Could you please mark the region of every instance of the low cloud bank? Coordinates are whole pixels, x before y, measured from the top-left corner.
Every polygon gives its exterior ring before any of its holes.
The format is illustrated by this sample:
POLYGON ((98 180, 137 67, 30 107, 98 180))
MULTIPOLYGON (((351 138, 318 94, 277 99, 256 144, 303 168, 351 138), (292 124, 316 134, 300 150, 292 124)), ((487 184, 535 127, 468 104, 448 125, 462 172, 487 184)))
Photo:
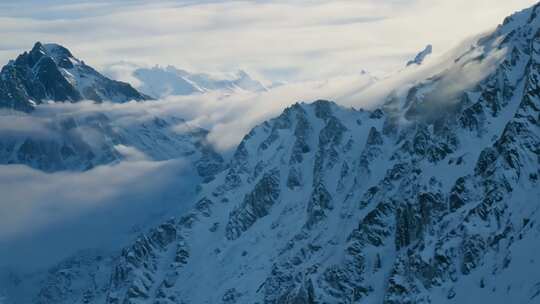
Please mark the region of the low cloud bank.
POLYGON ((90 248, 115 249, 128 240, 138 228, 162 220, 168 216, 180 214, 189 208, 197 182, 196 175, 182 160, 155 162, 136 159, 109 166, 100 166, 85 172, 68 172, 46 173, 20 165, 0 166, 0 192, 2 196, 0 206, 0 266, 9 266, 16 269, 30 269, 47 265, 69 255, 78 250, 90 248))

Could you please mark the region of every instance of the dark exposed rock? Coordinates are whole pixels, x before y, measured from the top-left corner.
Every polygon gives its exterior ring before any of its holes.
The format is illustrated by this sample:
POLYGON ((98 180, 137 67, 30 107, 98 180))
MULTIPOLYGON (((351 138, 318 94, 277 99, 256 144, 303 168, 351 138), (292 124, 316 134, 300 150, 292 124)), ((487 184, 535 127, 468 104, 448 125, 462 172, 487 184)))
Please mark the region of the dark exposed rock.
POLYGON ((246 195, 241 205, 231 212, 226 228, 226 233, 227 239, 232 240, 238 238, 241 234, 243 232, 250 228, 258 219, 268 215, 272 206, 277 203, 280 195, 280 181, 279 170, 276 169, 264 175, 254 188, 252 192, 246 195))

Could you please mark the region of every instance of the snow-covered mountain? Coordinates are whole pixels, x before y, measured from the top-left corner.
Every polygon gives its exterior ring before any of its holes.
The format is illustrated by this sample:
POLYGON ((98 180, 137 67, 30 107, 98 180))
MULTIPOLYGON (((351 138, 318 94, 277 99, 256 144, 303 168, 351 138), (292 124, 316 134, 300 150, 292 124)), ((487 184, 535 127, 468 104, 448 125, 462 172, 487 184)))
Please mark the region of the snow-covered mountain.
POLYGON ((238 71, 234 77, 227 79, 218 78, 204 73, 193 73, 170 66, 164 67, 155 66, 151 68, 138 68, 133 72, 133 76, 139 80, 141 84, 138 89, 148 95, 156 97, 162 97, 170 95, 189 95, 193 94, 219 90, 228 91, 242 90, 254 92, 258 92, 266 90, 265 86, 258 81, 253 79, 245 71, 238 71))
POLYGON ((212 178, 222 167, 223 159, 207 141, 208 131, 198 127, 192 126, 180 118, 173 116, 156 116, 146 113, 147 117, 141 117, 140 113, 117 115, 98 108, 94 111, 78 112, 62 112, 58 115, 49 115, 40 108, 30 115, 0 116, 6 123, 34 125, 39 131, 26 132, 24 128, 9 130, 0 130, 0 164, 24 164, 34 168, 48 172, 64 170, 88 170, 100 165, 117 163, 130 156, 122 152, 124 147, 135 149, 149 159, 157 161, 185 158, 195 165, 200 176, 207 180, 212 178))
POLYGON ((75 58, 67 48, 57 44, 44 44, 37 42, 30 52, 23 53, 3 67, 0 73, 0 108, 5 108, 28 112, 32 110, 34 105, 44 103, 48 101, 77 102, 85 99, 99 102, 108 101, 121 103, 133 100, 146 100, 150 97, 140 93, 128 84, 110 79, 102 75, 79 59, 75 58))
POLYGON ((124 103, 132 100, 149 100, 148 96, 140 93, 128 84, 107 78, 80 60, 74 57, 68 49, 56 44, 42 44, 37 42, 31 51, 21 55, 2 69, 0 80, 0 108, 14 109, 32 113, 22 113, 18 111, 9 111, 1 113, 2 125, 0 129, 0 164, 22 164, 48 172, 63 170, 87 170, 99 165, 116 163, 126 158, 121 151, 124 147, 133 148, 147 157, 157 161, 181 158, 187 158, 196 166, 202 178, 208 180, 221 170, 222 158, 211 146, 206 139, 208 131, 188 124, 181 118, 171 115, 157 117, 145 111, 139 112, 128 111, 119 117, 115 116, 114 111, 107 111, 109 107, 87 110, 70 109, 47 112, 46 108, 36 106, 50 101, 77 102, 84 100, 91 100, 98 102, 124 103))
POLYGON ((538 303, 540 299, 540 268, 537 254, 540 245, 540 4, 505 19, 502 25, 448 62, 445 71, 416 81, 413 86, 398 89, 378 108, 370 111, 345 108, 328 101, 296 104, 286 109, 281 115, 254 128, 239 144, 226 169, 212 181, 202 186, 194 209, 145 232, 115 255, 104 256, 88 251, 73 256, 44 273, 23 277, 13 272, 3 278, 5 303, 263 303, 538 303))

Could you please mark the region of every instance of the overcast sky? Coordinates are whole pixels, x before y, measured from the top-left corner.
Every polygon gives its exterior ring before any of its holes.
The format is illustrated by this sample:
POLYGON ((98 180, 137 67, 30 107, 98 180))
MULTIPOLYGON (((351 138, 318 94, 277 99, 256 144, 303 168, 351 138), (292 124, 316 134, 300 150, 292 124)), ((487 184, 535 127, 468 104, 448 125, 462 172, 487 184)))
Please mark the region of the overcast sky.
POLYGON ((436 52, 441 53, 468 36, 492 29, 508 15, 537 2, 532 0, 392 0, 318 1, 314 0, 280 1, 149 1, 105 0, 88 2, 68 0, 2 0, 0 6, 0 62, 4 64, 19 53, 31 47, 35 41, 57 42, 65 45, 88 63, 99 68, 122 61, 148 65, 173 65, 195 71, 218 72, 231 72, 239 68, 273 81, 287 81, 317 79, 358 72, 365 69, 379 76, 397 69, 428 43, 433 44, 436 52))

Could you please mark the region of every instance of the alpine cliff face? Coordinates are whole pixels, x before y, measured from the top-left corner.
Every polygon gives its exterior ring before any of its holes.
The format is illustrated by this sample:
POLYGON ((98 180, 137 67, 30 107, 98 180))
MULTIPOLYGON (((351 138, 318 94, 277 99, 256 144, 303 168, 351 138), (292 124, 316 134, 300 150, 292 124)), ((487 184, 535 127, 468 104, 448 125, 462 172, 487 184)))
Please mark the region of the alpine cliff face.
POLYGON ((509 17, 491 34, 482 38, 452 61, 442 73, 418 80, 415 85, 389 96, 386 103, 373 111, 346 109, 332 102, 320 100, 310 104, 296 104, 286 109, 281 115, 254 128, 239 144, 226 169, 202 186, 194 210, 149 230, 113 256, 77 254, 41 276, 41 280, 28 279, 8 289, 7 303, 23 303, 22 290, 32 289, 35 294, 25 294, 34 303, 327 303, 538 303, 540 296, 539 260, 540 236, 540 4, 509 17), (481 67, 485 67, 477 78, 455 82, 481 67))
POLYGON ((2 68, 0 75, 0 108, 4 108, 27 112, 32 111, 34 105, 49 101, 58 102, 77 102, 83 100, 92 100, 98 102, 108 101, 121 103, 133 100, 145 100, 150 98, 145 95, 141 94, 128 84, 107 78, 80 60, 76 58, 65 47, 55 44, 42 44, 38 41, 30 52, 26 52, 18 56, 16 60, 12 61, 2 68))

